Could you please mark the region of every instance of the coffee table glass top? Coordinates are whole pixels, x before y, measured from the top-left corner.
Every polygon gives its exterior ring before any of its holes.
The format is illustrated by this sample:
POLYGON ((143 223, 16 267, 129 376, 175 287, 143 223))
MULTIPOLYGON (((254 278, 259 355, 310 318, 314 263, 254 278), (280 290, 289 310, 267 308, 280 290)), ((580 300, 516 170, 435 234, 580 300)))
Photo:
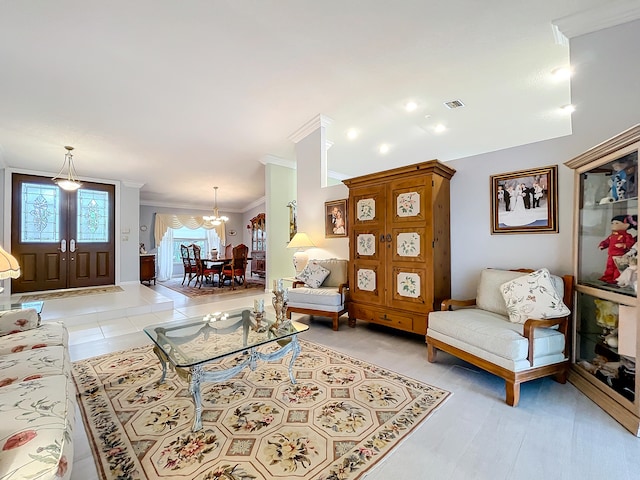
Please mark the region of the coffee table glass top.
POLYGON ((38 314, 42 313, 44 302, 42 301, 32 301, 30 302, 8 302, 6 303, 0 302, 0 311, 12 310, 17 309, 21 309, 34 308, 38 314))
POLYGON ((173 365, 177 367, 190 367, 207 362, 261 345, 285 339, 309 329, 308 325, 302 324, 294 321, 286 322, 284 327, 276 329, 274 325, 275 317, 265 311, 259 323, 252 309, 238 309, 221 312, 217 312, 198 317, 144 327, 144 331, 173 365))

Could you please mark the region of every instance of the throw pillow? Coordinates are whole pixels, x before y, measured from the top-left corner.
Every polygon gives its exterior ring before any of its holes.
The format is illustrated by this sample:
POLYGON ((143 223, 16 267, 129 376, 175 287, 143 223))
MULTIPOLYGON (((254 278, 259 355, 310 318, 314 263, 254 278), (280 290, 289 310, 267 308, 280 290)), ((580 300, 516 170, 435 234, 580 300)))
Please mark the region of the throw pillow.
POLYGON ((528 318, 542 319, 563 317, 569 315, 570 311, 564 303, 555 288, 548 270, 544 268, 502 284, 500 288, 507 307, 507 311, 511 322, 524 324, 528 318))
POLYGON ((296 277, 296 279, 302 281, 307 285, 312 288, 319 288, 331 271, 323 267, 316 262, 310 261, 302 271, 296 277))

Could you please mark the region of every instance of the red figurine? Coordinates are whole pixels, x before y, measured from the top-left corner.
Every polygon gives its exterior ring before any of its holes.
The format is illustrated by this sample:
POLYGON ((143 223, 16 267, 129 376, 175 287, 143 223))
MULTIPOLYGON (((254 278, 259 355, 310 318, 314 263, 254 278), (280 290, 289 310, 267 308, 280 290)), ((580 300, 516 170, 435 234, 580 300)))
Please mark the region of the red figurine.
POLYGON ((599 279, 600 280, 610 284, 615 284, 620 272, 615 264, 614 257, 623 255, 635 244, 636 240, 627 230, 631 227, 637 227, 637 217, 629 215, 619 215, 612 218, 611 223, 612 234, 604 240, 599 245, 600 250, 608 248, 608 255, 605 272, 599 279))

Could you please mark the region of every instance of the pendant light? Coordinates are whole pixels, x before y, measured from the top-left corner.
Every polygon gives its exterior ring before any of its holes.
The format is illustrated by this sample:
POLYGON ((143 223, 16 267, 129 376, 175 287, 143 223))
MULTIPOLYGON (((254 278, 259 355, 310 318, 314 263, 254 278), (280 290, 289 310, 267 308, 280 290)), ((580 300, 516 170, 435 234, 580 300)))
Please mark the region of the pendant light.
POLYGON ((212 216, 203 216, 203 220, 211 222, 213 225, 217 226, 229 220, 229 218, 225 216, 220 216, 219 213, 217 203, 217 191, 218 187, 216 186, 212 188, 214 188, 214 197, 215 195, 213 214, 212 216))
POLYGON ((70 146, 63 147, 67 150, 62 168, 55 177, 52 178, 53 182, 57 184, 61 189, 68 191, 74 191, 79 189, 82 185, 78 180, 73 161, 73 156, 71 152, 74 148, 70 146), (63 174, 66 166, 67 168, 66 178, 63 174))

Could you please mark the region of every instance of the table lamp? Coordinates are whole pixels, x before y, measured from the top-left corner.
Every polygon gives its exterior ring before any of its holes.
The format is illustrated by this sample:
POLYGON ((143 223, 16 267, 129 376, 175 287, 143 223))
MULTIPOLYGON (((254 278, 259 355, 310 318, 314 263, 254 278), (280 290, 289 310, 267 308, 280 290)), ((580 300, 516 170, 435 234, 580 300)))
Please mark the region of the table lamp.
POLYGON ((293 262, 296 274, 297 275, 303 270, 307 263, 309 258, 307 253, 303 249, 311 247, 315 247, 314 243, 311 241, 306 233, 299 232, 296 233, 287 246, 287 248, 296 248, 297 250, 293 256, 293 262))
MULTIPOLYGON (((8 278, 18 278, 21 274, 19 265, 16 259, 11 254, 7 252, 0 246, 0 279, 4 280, 8 278)), ((4 291, 4 287, 0 287, 0 293, 4 291)))

